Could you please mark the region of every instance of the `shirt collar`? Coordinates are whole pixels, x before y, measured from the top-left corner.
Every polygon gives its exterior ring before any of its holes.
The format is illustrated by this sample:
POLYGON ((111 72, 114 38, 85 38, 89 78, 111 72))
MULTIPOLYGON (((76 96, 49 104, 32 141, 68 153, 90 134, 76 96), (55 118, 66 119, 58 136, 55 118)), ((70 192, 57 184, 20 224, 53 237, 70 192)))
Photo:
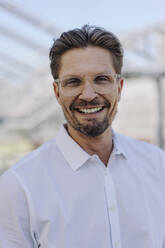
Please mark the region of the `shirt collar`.
MULTIPOLYGON (((79 146, 79 144, 74 141, 69 135, 65 127, 65 123, 64 125, 62 125, 56 137, 56 142, 60 150, 64 157, 67 161, 72 169, 75 171, 80 168, 83 164, 93 156, 90 155, 79 146)), ((118 134, 112 130, 112 137, 113 141, 114 149, 113 151, 115 155, 123 155, 124 158, 127 159, 127 153, 123 147, 124 145, 122 141, 122 137, 118 134)))
POLYGON ((74 141, 69 135, 65 127, 65 125, 62 125, 56 137, 56 142, 60 150, 64 157, 67 161, 72 169, 75 171, 81 167, 87 160, 91 158, 91 156, 79 146, 79 144, 74 141))
POLYGON ((128 158, 128 154, 125 147, 124 148, 123 138, 120 134, 116 133, 112 128, 112 136, 114 148, 114 153, 117 155, 124 155, 122 156, 126 159, 128 158))

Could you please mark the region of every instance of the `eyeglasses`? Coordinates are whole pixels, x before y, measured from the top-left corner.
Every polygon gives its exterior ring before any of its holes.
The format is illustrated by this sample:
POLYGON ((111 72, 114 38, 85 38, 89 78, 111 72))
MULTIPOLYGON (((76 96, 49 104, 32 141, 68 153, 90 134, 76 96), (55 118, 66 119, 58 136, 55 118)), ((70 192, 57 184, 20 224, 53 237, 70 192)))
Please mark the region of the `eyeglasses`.
MULTIPOLYGON (((116 81, 117 80, 121 78, 121 74, 104 73, 95 75, 89 77, 92 86, 96 93, 105 94, 110 92, 112 88, 112 87, 116 81)), ((54 80, 54 82, 58 84, 61 90, 61 93, 66 96, 75 96, 81 94, 81 93, 83 90, 85 80, 86 79, 75 76, 69 76, 71 77, 66 77, 62 79, 59 78, 54 80)))

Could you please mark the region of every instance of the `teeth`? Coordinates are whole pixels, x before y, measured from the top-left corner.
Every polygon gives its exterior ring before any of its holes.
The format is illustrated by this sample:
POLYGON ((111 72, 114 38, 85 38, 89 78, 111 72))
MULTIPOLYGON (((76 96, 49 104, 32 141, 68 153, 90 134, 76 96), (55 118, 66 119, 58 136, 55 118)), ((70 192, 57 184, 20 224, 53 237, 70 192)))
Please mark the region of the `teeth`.
POLYGON ((101 107, 97 107, 99 108, 85 109, 79 109, 80 112, 85 113, 94 113, 99 111, 103 108, 101 107))

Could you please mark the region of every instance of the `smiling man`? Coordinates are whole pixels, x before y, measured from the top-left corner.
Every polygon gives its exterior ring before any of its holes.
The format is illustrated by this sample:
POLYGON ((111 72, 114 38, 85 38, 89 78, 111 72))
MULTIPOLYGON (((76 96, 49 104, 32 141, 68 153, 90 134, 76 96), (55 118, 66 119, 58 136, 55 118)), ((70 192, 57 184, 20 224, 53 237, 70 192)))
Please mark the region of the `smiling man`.
POLYGON ((165 248, 165 153, 160 149, 146 143, 132 139, 116 133, 111 126, 116 114, 123 86, 123 78, 121 74, 123 55, 122 47, 116 36, 102 28, 85 25, 80 29, 76 29, 63 33, 54 43, 50 51, 51 70, 54 80, 53 86, 56 98, 60 105, 67 121, 61 128, 56 138, 29 154, 1 176, 0 181, 0 248, 27 248, 31 247, 52 248, 165 248))
MULTIPOLYGON (((86 151, 91 155, 97 151, 97 153, 105 165, 106 167, 112 148, 112 138, 111 125, 117 110, 118 101, 119 101, 123 84, 123 80, 119 74, 116 74, 113 61, 113 56, 104 48, 88 44, 86 47, 74 48, 65 52, 61 58, 58 75, 58 79, 55 78, 54 89, 56 97, 62 108, 67 121, 67 129, 70 136, 86 151), (99 148, 101 144, 102 149, 99 148)), ((51 57, 55 53, 54 49, 53 47, 51 57)), ((52 62, 52 74, 54 67, 52 62)), ((121 68, 116 68, 120 72, 121 68)))

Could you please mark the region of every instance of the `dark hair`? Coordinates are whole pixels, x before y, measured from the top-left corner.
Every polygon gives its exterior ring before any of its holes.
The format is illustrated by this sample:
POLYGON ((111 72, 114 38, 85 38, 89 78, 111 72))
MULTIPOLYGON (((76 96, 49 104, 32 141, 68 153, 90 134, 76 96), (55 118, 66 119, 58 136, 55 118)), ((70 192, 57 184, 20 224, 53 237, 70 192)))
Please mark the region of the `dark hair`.
POLYGON ((50 63, 51 72, 54 79, 58 78, 58 76, 60 65, 60 61, 61 57, 65 52, 74 48, 85 48, 88 46, 94 46, 104 48, 108 50, 111 53, 115 70, 116 70, 116 73, 120 74, 123 62, 123 51, 122 46, 120 42, 116 36, 112 33, 102 28, 94 26, 86 25, 84 25, 80 30, 79 28, 71 30, 67 32, 63 32, 59 38, 55 40, 54 41, 53 45, 50 50, 49 57, 51 62, 50 63))

